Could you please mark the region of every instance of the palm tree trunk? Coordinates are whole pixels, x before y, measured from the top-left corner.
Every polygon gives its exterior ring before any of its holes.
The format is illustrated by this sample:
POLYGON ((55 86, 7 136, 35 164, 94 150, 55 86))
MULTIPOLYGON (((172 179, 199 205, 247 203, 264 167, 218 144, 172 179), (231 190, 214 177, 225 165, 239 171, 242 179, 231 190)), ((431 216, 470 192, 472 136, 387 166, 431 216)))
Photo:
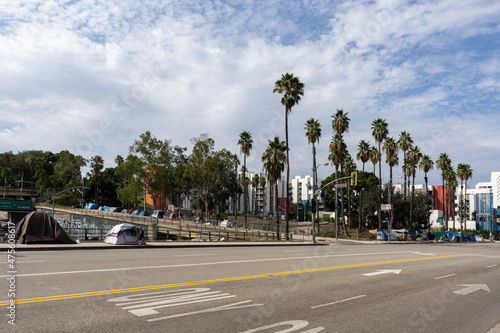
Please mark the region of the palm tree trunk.
MULTIPOLYGON (((315 179, 313 179, 313 184, 318 185, 317 175, 316 156, 316 151, 315 147, 314 142, 312 142, 313 156, 313 175, 315 179)), ((319 221, 318 217, 319 213, 319 206, 317 201, 316 199, 315 212, 311 212, 316 215, 314 221, 315 219, 316 226, 312 226, 314 227, 312 228, 317 227, 317 232, 321 231, 320 230, 319 225, 319 221)), ((316 196, 313 195, 313 200, 315 200, 316 196)), ((313 191, 315 191, 314 189, 313 187, 313 191)))
MULTIPOLYGON (((363 185, 361 185, 360 194, 359 216, 358 229, 358 235, 361 231, 361 224, 363 220, 362 217, 362 213, 363 195, 363 185)), ((360 183, 363 184, 363 180, 365 167, 365 163, 363 161, 362 172, 360 179, 360 183)))
POLYGON ((382 187, 381 168, 381 159, 382 161, 381 154, 381 142, 378 142, 379 162, 379 197, 378 212, 379 222, 379 226, 378 230, 382 230, 382 219, 381 213, 382 193, 382 187))
MULTIPOLYGON (((404 170, 404 193, 403 198, 405 201, 407 197, 406 195, 407 191, 407 187, 406 183, 407 177, 406 170, 404 170)), ((404 151, 404 155, 403 166, 407 165, 406 164, 406 151, 404 151)))
POLYGON ((243 185, 244 189, 244 228, 247 229, 247 195, 246 176, 246 154, 244 154, 244 166, 242 174, 243 185))
POLYGON ((280 238, 280 221, 278 205, 278 194, 277 196, 278 190, 278 183, 276 180, 275 185, 275 198, 276 216, 276 229, 278 241, 280 238))
MULTIPOLYGON (((426 198, 429 202, 428 187, 428 180, 427 173, 425 173, 424 179, 425 181, 426 198)), ((427 220, 429 232, 430 232, 430 215, 428 210, 428 206, 427 207, 427 220)), ((428 204, 428 203, 427 201, 426 204, 427 206, 428 204)))
POLYGON ((413 227, 413 209, 414 195, 415 189, 414 191, 415 173, 415 169, 412 176, 412 191, 411 195, 410 210, 410 227, 411 225, 412 229, 416 229, 414 228, 413 227))
MULTIPOLYGON (((388 189, 389 191, 389 197, 392 198, 392 165, 389 165, 390 169, 389 187, 388 189)), ((391 205, 391 210, 389 211, 390 215, 388 223, 388 229, 392 229, 392 215, 393 217, 392 211, 392 207, 391 205)), ((389 200, 389 204, 393 205, 392 204, 392 200, 393 199, 389 200)), ((389 235, 388 237, 390 237, 389 235)))
POLYGON ((286 192, 285 213, 285 224, 286 240, 288 240, 289 226, 289 218, 288 214, 289 206, 289 175, 290 173, 289 160, 288 127, 288 116, 289 108, 287 107, 285 114, 285 130, 286 152, 286 163, 287 167, 286 186, 286 192))

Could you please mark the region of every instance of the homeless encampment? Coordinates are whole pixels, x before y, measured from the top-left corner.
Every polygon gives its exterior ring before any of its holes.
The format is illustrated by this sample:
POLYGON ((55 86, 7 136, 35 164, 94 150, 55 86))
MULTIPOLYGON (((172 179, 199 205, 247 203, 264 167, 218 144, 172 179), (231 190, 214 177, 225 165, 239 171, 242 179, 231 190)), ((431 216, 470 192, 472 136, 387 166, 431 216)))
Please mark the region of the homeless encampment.
POLYGON ((27 215, 16 225, 15 234, 16 242, 20 244, 72 244, 77 243, 71 239, 53 217, 46 213, 36 211, 27 215))
POLYGON ((126 223, 124 224, 119 224, 113 227, 108 233, 104 241, 104 242, 117 245, 133 245, 144 244, 144 233, 142 228, 139 228, 131 224, 126 223))

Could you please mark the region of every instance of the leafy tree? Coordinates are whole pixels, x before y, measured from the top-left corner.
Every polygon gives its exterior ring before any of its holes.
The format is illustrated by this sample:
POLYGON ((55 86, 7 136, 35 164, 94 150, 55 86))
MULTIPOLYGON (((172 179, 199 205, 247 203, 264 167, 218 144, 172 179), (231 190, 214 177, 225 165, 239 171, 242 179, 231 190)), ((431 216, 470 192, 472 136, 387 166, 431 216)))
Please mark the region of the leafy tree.
POLYGON ((154 199, 154 196, 159 193, 161 197, 167 197, 172 193, 173 183, 173 159, 174 155, 173 148, 169 140, 160 140, 155 137, 147 130, 145 133, 141 134, 139 140, 135 140, 133 144, 129 149, 131 153, 139 154, 139 156, 143 162, 145 167, 144 174, 143 172, 146 188, 148 193, 153 196, 153 209, 156 209, 156 203, 154 199))
POLYGON ((142 192, 143 184, 144 163, 140 158, 133 154, 129 154, 123 163, 116 166, 115 171, 116 178, 121 182, 121 186, 116 191, 118 200, 120 201, 123 207, 129 208, 133 207, 134 203, 142 192))
POLYGON ((67 150, 62 150, 58 155, 58 160, 54 167, 54 172, 56 183, 55 185, 60 189, 62 189, 81 185, 82 176, 81 171, 82 167, 86 166, 87 162, 82 156, 73 154, 67 150))
POLYGON ((95 193, 94 198, 94 202, 99 205, 98 195, 99 189, 98 184, 99 176, 104 166, 104 161, 102 157, 98 155, 94 155, 96 156, 91 157, 90 161, 91 173, 89 173, 89 176, 93 178, 94 182, 94 188, 95 186, 94 193, 95 193))
POLYGON ((285 214, 285 225, 287 238, 289 231, 289 195, 290 197, 289 188, 289 178, 290 168, 289 151, 288 128, 288 115, 294 106, 299 104, 301 98, 304 94, 304 84, 300 81, 299 77, 294 76, 294 74, 287 73, 282 75, 281 79, 275 82, 275 88, 273 89, 273 93, 277 92, 284 95, 282 96, 281 103, 285 108, 285 133, 286 155, 286 191, 285 214))

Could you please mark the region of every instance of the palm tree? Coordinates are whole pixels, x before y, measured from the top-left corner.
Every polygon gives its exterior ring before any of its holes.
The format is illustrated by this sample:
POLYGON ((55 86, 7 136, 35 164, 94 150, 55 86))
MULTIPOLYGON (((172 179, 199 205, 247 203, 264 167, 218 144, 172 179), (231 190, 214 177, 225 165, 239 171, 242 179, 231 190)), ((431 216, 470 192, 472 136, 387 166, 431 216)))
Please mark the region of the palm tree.
POLYGON ((451 161, 449 157, 446 153, 441 153, 436 161, 436 165, 441 171, 442 182, 443 196, 443 212, 444 226, 445 230, 448 230, 448 215, 446 198, 445 183, 445 172, 451 165, 451 161))
POLYGON ((266 189, 267 181, 266 177, 262 177, 264 176, 260 177, 260 185, 262 189, 263 193, 263 208, 262 206, 263 213, 266 211, 265 207, 266 201, 266 189))
POLYGON ((373 166, 373 176, 376 177, 376 168, 375 170, 376 165, 379 161, 380 157, 380 154, 378 150, 375 146, 372 146, 370 150, 370 161, 372 162, 373 166))
MULTIPOLYGON (((362 185, 365 169, 365 163, 370 159, 371 155, 371 149, 370 145, 367 141, 363 140, 361 140, 358 145, 358 151, 356 155, 357 159, 362 161, 362 170, 360 182, 362 185)), ((364 188, 361 186, 360 194, 359 213, 358 230, 358 234, 359 234, 362 221, 363 221, 362 216, 363 193, 364 188)))
POLYGON ((381 166, 381 158, 380 160, 381 152, 381 144, 385 139, 389 133, 388 124, 385 119, 381 118, 376 118, 372 123, 371 130, 372 128, 372 135, 375 139, 378 144, 379 166, 379 203, 378 207, 379 225, 379 231, 382 227, 381 222, 381 207, 382 189, 381 166))
POLYGON ((282 74, 281 79, 276 81, 273 92, 284 93, 280 103, 285 107, 285 132, 286 154, 286 191, 285 214, 285 218, 286 236, 288 241, 289 225, 289 175, 290 171, 289 158, 288 123, 288 115, 291 111, 293 106, 297 105, 304 94, 304 84, 300 81, 299 77, 296 77, 291 73, 282 74))
MULTIPOLYGON (((428 198, 428 180, 427 173, 431 170, 433 169, 434 163, 431 158, 427 155, 423 155, 422 159, 420 160, 419 167, 420 170, 424 171, 425 187, 425 193, 428 198)), ((430 229, 430 220, 429 222, 430 215, 428 215, 428 219, 429 231, 430 229)), ((429 198, 426 199, 429 200, 429 198)))
POLYGON ((457 167, 457 175, 460 179, 461 183, 461 189, 460 210, 460 217, 461 231, 463 234, 463 217, 467 215, 466 214, 464 214, 464 208, 466 213, 466 200, 464 196, 463 189, 463 183, 465 180, 465 190, 467 190, 467 181, 471 176, 472 178, 472 170, 469 164, 459 163, 457 167))
MULTIPOLYGON (((403 165, 405 167, 407 158, 406 151, 410 149, 413 143, 410 133, 409 133, 405 131, 401 132, 398 141, 399 148, 403 151, 404 154, 403 165)), ((406 174, 404 171, 404 192, 403 197, 404 195, 404 200, 406 200, 407 187, 406 180, 406 174)))
MULTIPOLYGON (((308 141, 308 144, 312 144, 313 162, 313 177, 316 177, 313 180, 313 184, 317 184, 316 158, 316 154, 315 143, 318 142, 319 144, 319 139, 321 136, 321 126, 318 120, 312 118, 307 120, 305 124, 305 128, 306 132, 305 135, 308 141)), ((318 215, 318 206, 316 203, 316 211, 311 213, 318 215)), ((318 225, 319 227, 319 222, 318 225)))
POLYGON ((415 190, 414 185, 415 187, 415 182, 416 170, 419 162, 422 157, 422 154, 418 146, 413 146, 415 147, 411 147, 408 153, 408 158, 411 163, 413 167, 412 174, 412 190, 411 194, 410 211, 410 226, 414 227, 413 226, 413 210, 414 194, 415 190))
MULTIPOLYGON (((395 141, 393 137, 386 137, 385 141, 382 147, 386 155, 386 163, 388 163, 390 168, 389 187, 388 186, 389 194, 389 199, 392 198, 393 189, 392 186, 392 170, 393 166, 398 164, 398 160, 397 156, 398 150, 398 145, 396 141, 395 141), (393 157, 396 156, 396 158, 393 157)), ((391 200, 389 200, 389 204, 392 204, 391 200)), ((391 221, 392 219, 392 210, 391 212, 391 221)))
POLYGON ((279 225, 278 202, 278 181, 281 177, 281 173, 283 172, 286 159, 286 142, 280 140, 279 136, 275 136, 273 141, 269 140, 269 144, 266 150, 262 155, 261 159, 263 163, 263 167, 271 184, 274 184, 274 193, 276 216, 276 221, 277 227, 278 239, 280 239, 279 234, 279 225))
MULTIPOLYGON (((339 179, 339 168, 341 168, 341 161, 340 157, 347 149, 346 144, 341 142, 341 138, 339 134, 335 134, 330 143, 329 148, 330 153, 329 155, 329 159, 335 168, 335 179, 339 179)), ((338 226, 339 218, 338 220, 339 211, 335 208, 335 220, 338 226)), ((336 189, 335 194, 335 207, 339 207, 338 206, 338 195, 336 189)), ((347 236, 347 232, 344 222, 342 225, 347 236)))
MULTIPOLYGON (((346 154, 344 158, 343 164, 343 168, 345 173, 345 177, 346 177, 350 176, 353 171, 356 170, 356 164, 352 158, 350 154, 346 154)), ((351 227, 351 191, 350 182, 347 182, 348 186, 348 197, 347 195, 348 202, 347 207, 348 205, 348 215, 349 227, 351 227)))
MULTIPOLYGON (((337 109, 335 115, 332 116, 332 126, 333 130, 339 137, 340 146, 338 147, 343 147, 343 141, 342 139, 343 133, 348 132, 350 119, 348 116, 348 112, 344 113, 343 109, 337 109)), ((343 149, 340 149, 337 151, 339 163, 341 170, 341 175, 343 172, 343 164, 342 166, 343 158, 343 149)), ((341 197, 343 197, 343 189, 341 189, 341 197)), ((338 221, 337 214, 335 214, 336 221, 338 221)), ((339 195, 336 195, 336 202, 339 195)), ((336 179, 338 179, 337 174, 336 175, 336 179)), ((337 208, 337 203, 336 206, 337 208)), ((347 237, 347 232, 346 235, 347 237)))
POLYGON ((260 183, 260 178, 258 174, 255 174, 253 178, 252 179, 251 183, 253 191, 254 212, 256 215, 257 213, 257 205, 256 203, 257 199, 257 195, 256 190, 258 186, 260 183))
MULTIPOLYGON (((253 142, 251 133, 248 131, 241 132, 239 137, 238 144, 240 147, 240 151, 244 156, 244 162, 242 176, 242 180, 246 178, 246 157, 249 155, 252 148, 253 142)), ((247 228, 247 193, 248 189, 247 186, 244 186, 244 226, 246 230, 247 228)))
MULTIPOLYGON (((446 191, 453 194, 457 186, 457 175, 455 171, 451 165, 449 168, 445 170, 446 190, 446 191)), ((455 229, 455 211, 454 204, 451 204, 452 210, 453 225, 453 229, 455 229)))
POLYGON ((98 198, 98 180, 100 173, 102 170, 104 166, 104 162, 102 157, 98 155, 96 155, 90 158, 90 164, 93 174, 94 178, 95 192, 95 203, 99 205, 98 198))

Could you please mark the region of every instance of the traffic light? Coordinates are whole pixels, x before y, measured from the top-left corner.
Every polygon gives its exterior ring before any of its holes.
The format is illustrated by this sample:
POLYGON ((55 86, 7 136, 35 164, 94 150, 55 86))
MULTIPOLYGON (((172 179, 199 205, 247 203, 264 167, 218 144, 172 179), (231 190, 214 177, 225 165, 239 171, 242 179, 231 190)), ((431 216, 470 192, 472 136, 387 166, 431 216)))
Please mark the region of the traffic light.
POLYGON ((316 210, 316 201, 314 198, 312 201, 312 209, 313 215, 316 210))
POLYGON ((351 173, 351 177, 350 181, 352 182, 350 182, 351 186, 356 186, 357 184, 357 172, 353 172, 351 173))

